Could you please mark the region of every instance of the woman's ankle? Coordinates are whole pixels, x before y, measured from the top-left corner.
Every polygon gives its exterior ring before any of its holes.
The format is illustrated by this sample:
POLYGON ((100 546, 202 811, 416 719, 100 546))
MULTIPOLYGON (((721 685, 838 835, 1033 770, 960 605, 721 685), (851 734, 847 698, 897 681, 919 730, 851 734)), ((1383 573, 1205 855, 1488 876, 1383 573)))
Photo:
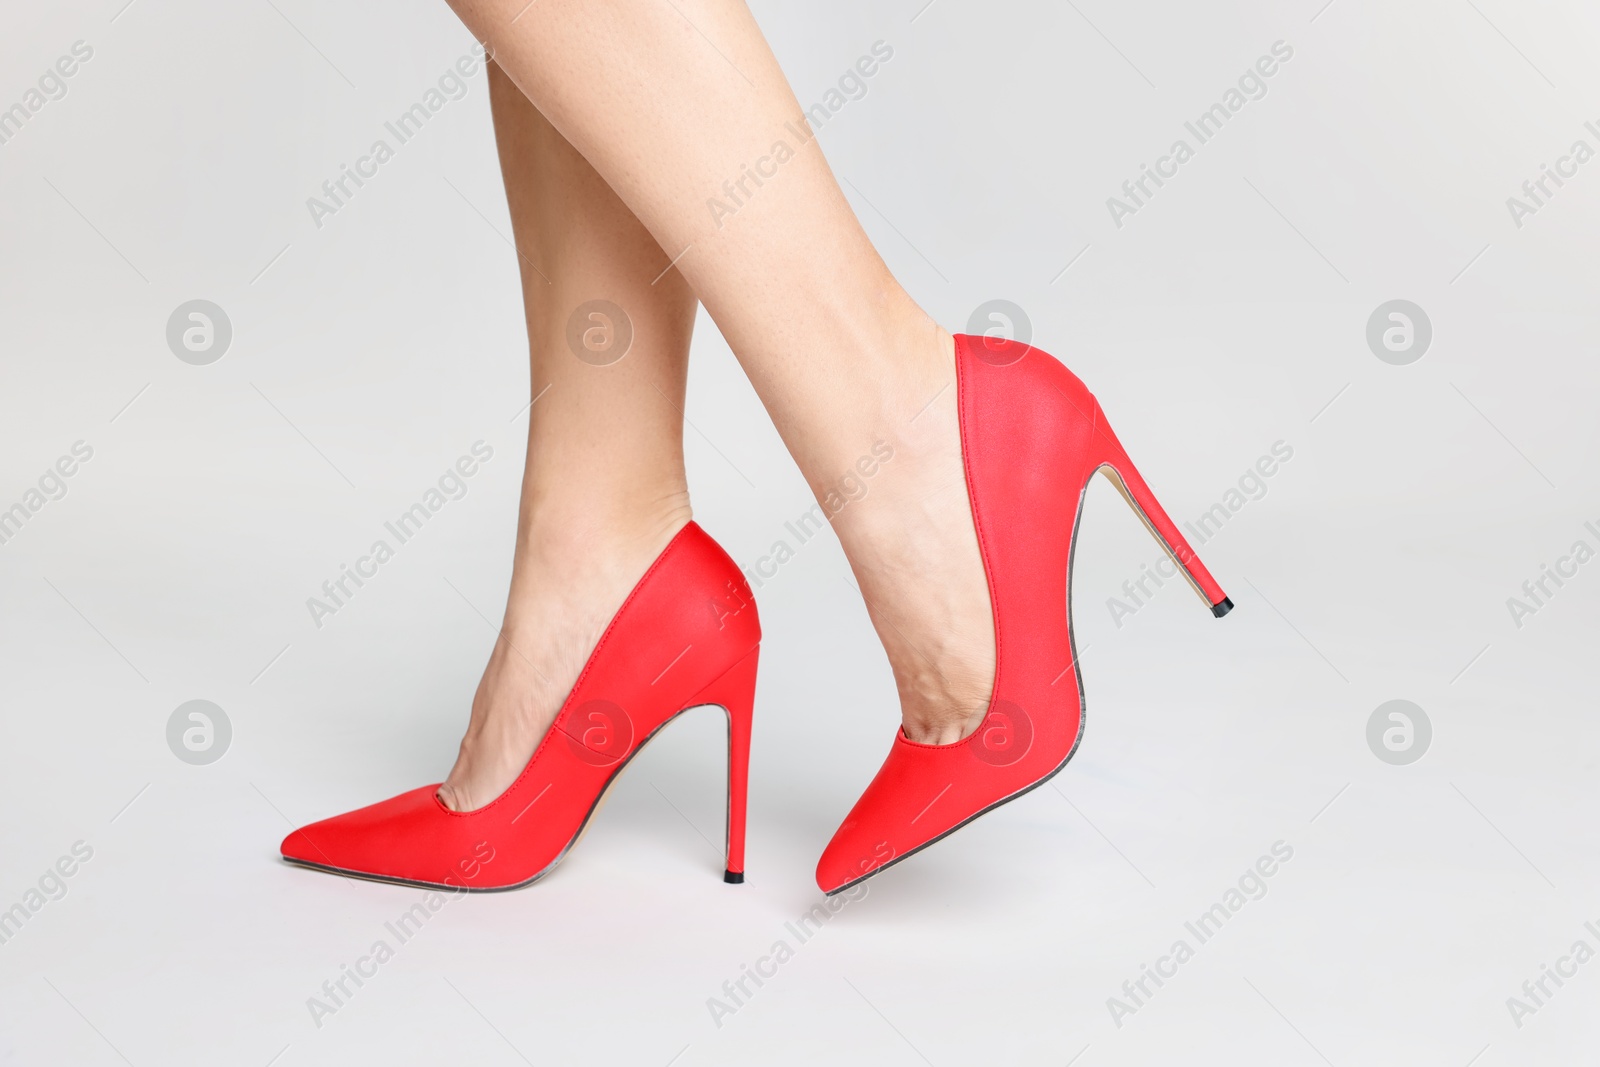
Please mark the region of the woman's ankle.
POLYGON ((692 517, 686 491, 674 492, 651 504, 601 509, 591 504, 574 508, 542 507, 519 524, 518 540, 506 613, 506 630, 522 629, 519 609, 555 585, 565 587, 569 595, 586 596, 583 590, 597 586, 613 588, 626 581, 629 588, 692 517))

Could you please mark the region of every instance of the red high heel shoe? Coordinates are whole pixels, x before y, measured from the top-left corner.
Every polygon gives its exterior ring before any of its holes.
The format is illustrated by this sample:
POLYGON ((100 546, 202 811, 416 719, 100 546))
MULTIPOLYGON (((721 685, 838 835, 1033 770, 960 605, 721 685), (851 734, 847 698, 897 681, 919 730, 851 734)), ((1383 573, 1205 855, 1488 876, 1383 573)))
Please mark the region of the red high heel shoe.
POLYGON ((519 889, 548 873, 575 844, 624 765, 668 722, 690 707, 713 704, 724 707, 729 719, 729 756, 726 882, 743 882, 748 759, 760 629, 752 593, 737 566, 697 524, 690 522, 676 535, 638 583, 610 623, 546 735, 515 782, 490 805, 468 812, 454 812, 439 802, 436 783, 293 831, 281 844, 283 858, 298 865, 376 880, 456 890, 519 889))
POLYGON ((1104 471, 1218 618, 1233 606, 1155 498, 1109 427, 1094 397, 1077 377, 1046 353, 1015 341, 960 335, 955 338, 960 428, 968 491, 994 613, 997 665, 989 711, 975 734, 948 746, 915 743, 898 730, 890 755, 828 844, 816 868, 819 887, 830 894, 839 892, 939 840, 992 809, 1042 784, 1066 766, 1082 738, 1083 696, 1069 619, 1070 565, 1085 489, 1094 473, 1104 471))

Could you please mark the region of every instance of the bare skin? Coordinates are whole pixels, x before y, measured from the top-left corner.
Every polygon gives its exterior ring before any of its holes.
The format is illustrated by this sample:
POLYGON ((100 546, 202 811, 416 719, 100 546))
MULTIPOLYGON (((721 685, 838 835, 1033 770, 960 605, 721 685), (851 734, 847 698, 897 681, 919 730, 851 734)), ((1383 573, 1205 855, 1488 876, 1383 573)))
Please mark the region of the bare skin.
POLYGON ((493 63, 488 66, 491 103, 520 264, 530 345, 532 404, 513 573, 503 627, 475 696, 468 728, 455 765, 438 792, 446 806, 459 812, 483 807, 501 794, 521 771, 563 703, 607 624, 650 563, 691 517, 682 448, 682 408, 695 299, 681 275, 671 272, 651 286, 669 259, 611 190, 493 63), (634 335, 626 355, 611 364, 603 347, 582 361, 565 340, 568 319, 581 303, 601 298, 627 308, 634 335))
POLYGON ((681 0, 658 6, 599 0, 452 0, 456 11, 496 58, 491 84, 496 130, 523 272, 535 393, 551 388, 534 406, 515 565, 505 631, 480 684, 461 754, 439 795, 455 811, 487 804, 513 781, 554 717, 611 614, 689 513, 682 463, 681 401, 694 298, 699 297, 725 336, 819 500, 881 442, 894 449, 863 497, 832 518, 895 675, 906 736, 933 745, 958 741, 980 725, 993 684, 995 655, 992 616, 964 479, 954 389, 953 343, 896 282, 866 236, 805 125, 799 106, 747 7, 734 0, 681 0), (567 318, 580 302, 598 297, 622 305, 635 326, 633 349, 617 364, 597 368, 574 357, 564 340, 567 318), (706 201, 726 198, 724 182, 740 190, 736 212, 719 218, 706 201), (745 175, 764 156, 769 175, 759 184, 745 175))

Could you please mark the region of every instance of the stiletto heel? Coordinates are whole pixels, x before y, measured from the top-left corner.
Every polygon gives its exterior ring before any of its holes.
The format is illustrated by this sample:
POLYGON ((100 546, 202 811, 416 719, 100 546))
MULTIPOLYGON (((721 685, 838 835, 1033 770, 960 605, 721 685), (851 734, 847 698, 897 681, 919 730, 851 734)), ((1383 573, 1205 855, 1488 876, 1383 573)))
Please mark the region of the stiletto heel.
POLYGON ((746 826, 749 754, 753 719, 753 706, 759 651, 757 647, 698 695, 693 703, 699 705, 719 705, 727 712, 729 745, 728 756, 725 882, 735 884, 744 883, 744 853, 746 826))
POLYGON ((668 544, 613 617, 551 726, 517 779, 494 802, 466 813, 444 807, 433 784, 296 830, 282 842, 281 854, 290 863, 374 880, 462 891, 511 889, 527 885, 549 872, 574 847, 623 768, 661 728, 688 708, 714 702, 730 715, 729 881, 742 878, 748 748, 760 627, 750 588, 735 562, 696 524, 690 521, 668 544))
POLYGON ((1219 618, 1233 606, 1158 502, 1106 422, 1098 402, 1078 378, 1048 354, 1018 342, 958 335, 955 340, 961 444, 968 492, 993 612, 996 656, 995 679, 986 716, 973 734, 951 745, 914 743, 899 729, 885 763, 829 842, 817 866, 817 883, 828 894, 838 893, 952 833, 981 815, 1039 786, 1064 768, 1081 743, 1084 718, 1083 689, 1070 624, 1070 567, 1087 482, 1104 471, 1219 618))
POLYGON ((1096 469, 1107 477, 1184 575, 1191 586, 1218 619, 1227 614, 1233 605, 1161 505, 1124 449, 1096 401, 1093 414, 1098 442, 1104 449, 1104 458, 1096 469))

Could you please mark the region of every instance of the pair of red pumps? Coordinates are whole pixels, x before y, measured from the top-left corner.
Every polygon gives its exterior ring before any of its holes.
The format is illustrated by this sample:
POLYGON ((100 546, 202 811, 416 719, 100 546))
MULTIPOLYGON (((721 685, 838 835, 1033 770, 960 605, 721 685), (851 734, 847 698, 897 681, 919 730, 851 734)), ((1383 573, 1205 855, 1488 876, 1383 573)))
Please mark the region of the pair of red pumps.
MULTIPOLYGON (((920 745, 898 731, 888 758, 828 844, 817 867, 817 883, 829 895, 849 888, 1052 778, 1071 759, 1082 737, 1083 699, 1069 619, 1069 569, 1085 489, 1092 475, 1103 469, 1219 618, 1233 607, 1138 474, 1086 386, 1052 356, 1020 343, 962 335, 956 338, 959 415, 967 485, 994 613, 997 661, 989 714, 976 732, 953 745, 920 745)), ((667 546, 615 615, 546 736, 516 781, 490 805, 465 813, 445 808, 432 784, 295 831, 282 843, 283 858, 303 866, 388 882, 463 890, 508 890, 532 883, 553 869, 579 839, 607 789, 652 735, 687 708, 719 704, 729 716, 729 751, 726 882, 743 882, 749 749, 760 630, 750 589, 734 561, 692 521, 667 546)))

